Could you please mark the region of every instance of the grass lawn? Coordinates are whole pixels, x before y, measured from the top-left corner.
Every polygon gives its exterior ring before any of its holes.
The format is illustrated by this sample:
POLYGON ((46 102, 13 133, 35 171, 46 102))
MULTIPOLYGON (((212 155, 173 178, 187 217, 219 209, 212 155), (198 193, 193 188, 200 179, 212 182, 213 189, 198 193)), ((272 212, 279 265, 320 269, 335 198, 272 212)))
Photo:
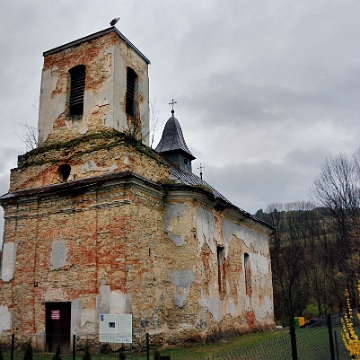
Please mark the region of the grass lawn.
MULTIPOLYGON (((221 340, 220 342, 208 345, 202 344, 193 347, 185 348, 178 348, 162 350, 160 352, 162 356, 170 355, 171 360, 184 360, 203 359, 210 356, 218 354, 227 353, 240 347, 246 347, 258 344, 282 335, 289 330, 277 330, 277 331, 261 333, 245 334, 227 339, 228 340, 221 340)), ((133 360, 146 360, 146 355, 139 355, 133 354, 133 360)), ((151 353, 150 359, 153 358, 151 353)))
MULTIPOLYGON (((246 334, 219 341, 219 342, 207 345, 203 344, 186 348, 173 348, 160 350, 161 356, 170 356, 171 360, 202 360, 208 357, 216 355, 228 354, 232 351, 238 350, 237 354, 227 358, 236 359, 252 359, 250 360, 264 359, 268 360, 291 359, 291 344, 290 340, 289 329, 283 329, 270 332, 246 334)), ((326 327, 314 328, 298 329, 296 332, 298 360, 322 360, 330 358, 330 351, 327 326, 326 327)), ((339 359, 348 359, 349 355, 341 340, 341 328, 333 328, 334 334, 338 340, 337 347, 337 352, 339 355, 339 359)), ((92 360, 114 360, 119 359, 119 353, 101 354, 91 353, 92 360)), ((54 355, 50 353, 34 353, 33 360, 52 360, 54 355)), ((146 354, 138 354, 134 353, 132 358, 135 360, 146 360, 146 354)), ((23 360, 24 352, 15 352, 14 360, 23 360)), ((72 360, 72 354, 61 354, 61 360, 72 360)), ((10 352, 3 352, 4 360, 10 360, 10 352)), ((82 360, 83 354, 78 353, 75 360, 82 360)), ((150 359, 153 360, 153 353, 150 353, 150 359)), ((129 360, 130 357, 128 353, 126 359, 129 360)))
MULTIPOLYGON (((210 356, 218 354, 227 353, 240 347, 246 347, 258 344, 282 335, 289 331, 283 330, 277 330, 277 331, 261 333, 245 334, 217 342, 209 345, 203 344, 186 348, 176 348, 160 350, 162 356, 170 356, 172 360, 184 360, 203 359, 210 356)), ((46 353, 39 353, 33 352, 33 360, 52 360, 54 354, 46 353)), ((119 355, 117 352, 112 354, 101 354, 101 359, 113 360, 118 359, 119 355)), ((133 353, 133 360, 146 360, 146 354, 140 354, 133 353)), ((19 352, 15 351, 14 356, 14 360, 23 360, 24 354, 19 352)), ((61 360, 72 360, 72 354, 61 354, 61 360)), ((10 359, 10 351, 3 351, 4 360, 10 359)), ((82 360, 83 354, 76 354, 76 360, 82 360)), ((91 354, 92 360, 98 360, 98 354, 91 354)), ((150 358, 152 360, 153 358, 153 354, 151 351, 150 358)), ((126 359, 130 359, 129 354, 126 359)))

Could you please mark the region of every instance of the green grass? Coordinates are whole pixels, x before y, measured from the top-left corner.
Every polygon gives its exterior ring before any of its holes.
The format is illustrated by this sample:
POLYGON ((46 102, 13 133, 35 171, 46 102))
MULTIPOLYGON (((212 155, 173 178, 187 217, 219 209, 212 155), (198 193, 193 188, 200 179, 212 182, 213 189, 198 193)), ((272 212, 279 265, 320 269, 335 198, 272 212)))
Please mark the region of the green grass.
MULTIPOLYGON (((202 360, 215 355, 223 355, 240 349, 241 356, 225 357, 229 359, 250 359, 254 360, 261 359, 271 360, 286 359, 291 359, 291 347, 289 329, 283 329, 270 332, 247 334, 234 337, 211 344, 201 344, 186 348, 182 348, 160 349, 161 356, 170 356, 171 360, 202 360)), ((319 328, 308 328, 296 330, 298 357, 299 360, 322 360, 330 358, 330 352, 327 327, 321 327, 319 328)), ((341 327, 332 328, 337 334, 339 359, 348 359, 348 354, 341 341, 341 327)), ((34 352, 33 360, 52 360, 55 353, 38 353, 34 352)), ((112 353, 110 354, 101 354, 100 360, 119 360, 119 353, 112 353)), ((133 360, 146 360, 146 353, 139 354, 133 353, 133 360)), ((23 360, 24 352, 15 352, 14 360, 23 360)), ((61 360, 72 360, 72 354, 61 354, 61 360)), ((10 352, 3 352, 4 356, 4 360, 10 360, 10 352)), ((91 355, 91 360, 97 360, 100 358, 96 352, 91 355)), ((83 354, 78 353, 75 360, 82 360, 83 354)), ((150 359, 153 360, 153 352, 151 352, 150 359)), ((129 353, 126 359, 130 359, 129 353)))
MULTIPOLYGON (((276 330, 278 331, 259 333, 245 334, 207 345, 208 344, 200 344, 192 347, 182 348, 160 349, 161 356, 170 356, 172 360, 185 360, 203 359, 210 356, 229 352, 240 347, 246 347, 258 344, 282 335, 289 331, 280 330, 276 330)), ((38 353, 34 352, 33 360, 52 360, 55 353, 38 353)), ((101 359, 113 360, 118 359, 119 353, 114 353, 112 354, 101 354, 101 359)), ((133 353, 133 360, 146 360, 146 353, 139 354, 133 353)), ((14 360, 23 360, 24 353, 15 351, 14 356, 14 360)), ((61 354, 61 360, 72 360, 72 354, 61 354)), ((10 359, 10 351, 3 351, 4 356, 4 360, 10 359)), ((82 360, 83 354, 76 354, 76 360, 82 360)), ((92 354, 91 356, 92 360, 98 360, 98 354, 92 354)), ((150 359, 153 359, 153 352, 151 350, 150 359)), ((130 359, 129 354, 126 359, 130 359)))
MULTIPOLYGON (((207 357, 219 354, 227 353, 240 347, 247 347, 258 344, 282 335, 285 333, 284 330, 277 330, 277 331, 261 333, 246 334, 219 341, 219 342, 207 345, 205 344, 200 344, 196 346, 187 348, 179 348, 160 350, 161 356, 170 356, 172 360, 181 360, 185 359, 188 360, 203 359, 207 357)), ((133 354, 133 360, 146 360, 146 354, 139 355, 133 354)))

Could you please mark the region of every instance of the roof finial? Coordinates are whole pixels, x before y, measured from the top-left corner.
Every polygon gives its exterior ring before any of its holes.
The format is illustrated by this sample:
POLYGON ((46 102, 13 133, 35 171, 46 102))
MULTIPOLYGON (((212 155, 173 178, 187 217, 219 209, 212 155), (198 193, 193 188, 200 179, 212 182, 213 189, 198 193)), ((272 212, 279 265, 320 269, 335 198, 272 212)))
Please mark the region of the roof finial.
POLYGON ((176 101, 175 102, 173 98, 172 101, 168 104, 171 105, 172 105, 172 109, 171 112, 174 117, 174 104, 178 103, 176 101))
POLYGON ((196 168, 200 170, 200 177, 202 180, 203 176, 202 178, 203 172, 202 174, 202 169, 206 167, 202 166, 201 162, 200 164, 200 167, 196 168))

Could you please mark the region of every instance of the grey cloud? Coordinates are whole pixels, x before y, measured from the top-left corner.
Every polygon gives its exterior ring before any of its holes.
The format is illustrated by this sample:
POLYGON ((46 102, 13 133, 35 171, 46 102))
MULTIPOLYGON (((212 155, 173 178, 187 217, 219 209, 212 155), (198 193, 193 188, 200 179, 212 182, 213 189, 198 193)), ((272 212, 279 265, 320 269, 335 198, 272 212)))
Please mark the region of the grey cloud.
POLYGON ((233 202, 251 213, 272 203, 305 200, 318 166, 326 156, 335 155, 341 151, 352 153, 359 147, 360 87, 360 23, 358 19, 360 2, 353 0, 336 2, 305 0, 300 2, 282 1, 209 0, 205 2, 185 0, 173 2, 161 0, 155 2, 135 0, 121 3, 117 0, 108 0, 106 7, 93 0, 65 1, 57 2, 29 0, 25 2, 4 2, 0 16, 0 50, 2 62, 0 73, 0 119, 2 126, 0 149, 0 189, 7 191, 10 168, 16 166, 16 156, 24 152, 24 147, 15 133, 22 134, 24 122, 35 124, 38 116, 32 105, 39 96, 41 69, 43 60, 42 52, 108 27, 109 21, 116 16, 121 17, 118 27, 152 62, 149 69, 150 81, 150 95, 160 113, 155 143, 159 140, 163 126, 170 115, 169 103, 173 97, 178 101, 175 114, 181 123, 187 143, 198 159, 193 168, 196 173, 199 162, 205 165, 204 177, 233 202))
POLYGON ((255 213, 260 208, 264 209, 270 204, 276 202, 288 202, 306 200, 308 199, 308 190, 312 184, 311 177, 291 165, 285 164, 278 164, 269 161, 260 163, 241 163, 217 168, 205 163, 204 175, 204 179, 237 206, 251 213, 255 213))

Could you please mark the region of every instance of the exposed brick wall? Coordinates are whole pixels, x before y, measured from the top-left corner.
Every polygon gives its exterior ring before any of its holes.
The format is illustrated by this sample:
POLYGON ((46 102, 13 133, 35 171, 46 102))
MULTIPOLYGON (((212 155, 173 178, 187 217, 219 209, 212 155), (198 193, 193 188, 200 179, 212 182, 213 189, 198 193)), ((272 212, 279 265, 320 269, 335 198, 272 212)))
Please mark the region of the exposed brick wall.
POLYGON ((11 174, 10 191, 14 191, 60 183, 64 182, 59 173, 59 166, 62 164, 67 164, 71 166, 71 172, 68 180, 79 180, 95 176, 124 171, 130 171, 138 174, 154 182, 161 180, 167 179, 169 175, 169 170, 161 160, 161 157, 153 150, 145 146, 138 143, 132 145, 132 140, 114 130, 104 130, 102 131, 86 135, 73 141, 52 145, 47 145, 39 148, 29 154, 30 155, 19 156, 18 167, 12 170, 11 174), (136 146, 140 151, 134 151, 136 146))
MULTIPOLYGON (((273 326, 272 308, 267 309, 263 297, 272 302, 271 275, 270 271, 255 276, 251 299, 246 299, 242 261, 244 252, 261 255, 265 262, 269 262, 269 253, 265 235, 246 227, 244 229, 255 234, 254 240, 243 240, 234 235, 230 239, 224 238, 221 219, 230 219, 211 209, 211 201, 202 196, 196 201, 198 189, 186 188, 182 202, 177 192, 175 203, 161 185, 149 188, 149 184, 125 181, 121 177, 101 184, 94 184, 79 191, 49 192, 39 195, 23 196, 2 203, 5 208, 5 242, 17 241, 16 269, 14 277, 9 283, 1 281, 0 304, 8 305, 13 317, 13 332, 39 334, 45 332, 45 302, 81 300, 82 316, 90 316, 91 329, 98 332, 97 303, 102 289, 109 287, 111 296, 115 299, 127 299, 122 303, 107 303, 108 309, 126 309, 133 314, 133 328, 135 345, 142 341, 146 332, 153 334, 162 343, 179 344, 190 339, 204 340, 207 334, 220 331, 227 333, 241 332, 273 326), (226 247, 225 271, 225 293, 219 296, 216 251, 216 243, 226 247), (251 302, 255 302, 257 309, 262 309, 265 315, 256 318, 251 302), (179 246, 174 243, 173 238, 182 235, 185 242, 179 246), (265 243, 255 241, 259 236, 265 243), (213 234, 206 230, 207 225, 213 234)), ((82 159, 83 163, 91 155, 93 160, 106 164, 107 158, 112 159, 117 154, 129 153, 133 170, 147 177, 163 178, 168 173, 161 161, 155 161, 154 157, 136 150, 124 142, 119 142, 119 146, 109 149, 110 154, 100 150, 74 155, 70 160, 82 159)), ((31 156, 21 167, 13 171, 12 180, 29 178, 33 186, 39 184, 30 176, 38 171, 31 163, 31 156)), ((44 173, 55 168, 53 152, 42 154, 44 173)), ((88 330, 90 325, 83 324, 82 331, 88 330)), ((84 151, 90 143, 81 145, 84 151)), ((18 188, 25 187, 18 181, 18 188)), ((93 176, 82 173, 78 176, 93 176)), ((35 174, 34 179, 42 179, 35 174)))
POLYGON ((41 146, 18 158, 18 168, 11 170, 10 193, 0 199, 5 212, 2 276, 0 282, 0 333, 33 334, 44 334, 46 330, 46 304, 56 302, 71 302, 70 333, 75 334, 97 333, 99 329, 99 314, 133 314, 133 339, 136 347, 141 347, 147 332, 160 344, 180 345, 188 342, 203 341, 219 333, 238 333, 274 327, 269 244, 270 228, 223 201, 219 207, 212 193, 200 187, 177 184, 169 179, 170 171, 164 159, 147 146, 135 141, 141 138, 129 124, 125 109, 126 71, 128 65, 137 73, 139 89, 136 118, 129 123, 141 127, 143 143, 148 133, 148 85, 146 61, 113 31, 103 36, 47 55, 44 63, 39 125, 41 146), (83 115, 80 119, 70 118, 67 109, 69 86, 68 70, 78 64, 86 64, 86 80, 83 115), (244 253, 249 254, 251 289, 245 286, 244 253), (219 246, 223 257, 220 265, 217 255, 219 246))

